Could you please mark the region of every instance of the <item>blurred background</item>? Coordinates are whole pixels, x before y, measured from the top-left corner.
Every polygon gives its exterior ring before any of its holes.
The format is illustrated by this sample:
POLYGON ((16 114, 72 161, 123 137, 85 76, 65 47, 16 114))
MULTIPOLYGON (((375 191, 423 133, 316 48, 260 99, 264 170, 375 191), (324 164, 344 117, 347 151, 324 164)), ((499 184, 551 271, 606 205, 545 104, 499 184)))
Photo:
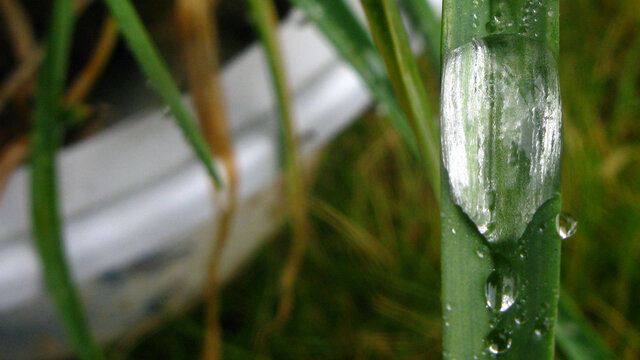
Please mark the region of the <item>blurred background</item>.
MULTIPOLYGON (((278 307, 280 276, 290 254, 292 225, 281 215, 273 217, 270 225, 247 224, 261 229, 237 234, 233 239, 242 248, 243 236, 251 239, 248 253, 231 260, 222 292, 221 315, 225 359, 440 359, 441 345, 439 211, 427 178, 385 116, 385 111, 365 100, 359 108, 341 110, 344 103, 318 102, 332 108, 321 114, 342 114, 343 120, 306 151, 311 229, 295 285, 293 310, 284 325, 276 329, 268 327, 278 307)), ((558 327, 558 359, 573 359, 572 344, 591 343, 610 358, 640 359, 640 135, 640 6, 636 0, 561 0, 561 53, 559 61, 564 117, 563 208, 579 221, 578 233, 563 242, 561 318, 558 327)), ((8 216, 23 197, 8 192, 20 193, 24 174, 12 175, 27 158, 34 69, 12 88, 16 72, 27 65, 39 50, 49 15, 49 3, 36 0, 2 0, 0 25, 0 192, 1 227, 11 228, 14 222, 8 216), (31 28, 15 33, 17 20, 31 28)), ((194 359, 200 355, 204 331, 204 308, 197 291, 187 294, 174 283, 193 274, 186 264, 147 308, 153 310, 130 318, 138 323, 125 331, 118 327, 104 331, 109 359, 194 359), (173 293, 185 296, 167 308, 173 293)), ((64 136, 65 147, 76 150, 102 131, 121 127, 120 120, 135 121, 137 114, 163 107, 135 63, 124 43, 115 36, 101 76, 74 108, 83 120, 71 124, 64 136)), ((0 350, 13 358, 28 358, 48 352, 64 355, 64 345, 48 343, 44 338, 60 330, 47 315, 47 331, 35 329, 40 321, 26 315, 29 304, 39 304, 43 295, 35 290, 23 303, 0 301, 0 350)), ((135 5, 179 84, 187 90, 173 0, 136 0, 135 5)), ((222 67, 233 66, 257 41, 243 0, 220 0, 216 13, 222 67)), ((89 1, 79 6, 69 77, 79 74, 105 35, 107 13, 102 3, 89 1)), ((94 277, 105 283, 145 274, 137 282, 153 281, 163 269, 174 265, 175 251, 160 257, 122 260, 117 272, 104 271, 94 277)), ((24 236, 26 227, 0 233, 0 267, 8 270, 15 245, 24 236)), ((437 104, 439 75, 429 57, 419 58, 429 96, 437 104)), ((277 1, 279 17, 299 24, 310 25, 287 1, 277 1)), ((264 184, 256 194, 275 192, 267 210, 283 214, 284 198, 280 190, 264 184)), ((293 93, 304 93, 330 66, 319 66, 312 74, 292 86, 293 93)), ((88 280, 81 290, 90 299, 99 298, 105 284, 88 280)), ((322 134, 325 118, 310 115, 306 127, 322 134)), ((127 316, 132 306, 108 310, 105 319, 127 316)), ((100 327, 101 315, 91 315, 106 304, 88 305, 94 326, 100 327)), ((131 285, 123 296, 140 301, 146 294, 129 294, 144 289, 131 285)), ((253 134, 251 120, 233 132, 253 134)), ((7 271, 0 284, 9 293, 12 284, 7 271)), ((240 86, 231 95, 250 103, 240 86)), ((99 167, 102 153, 94 151, 92 161, 99 167)), ((349 96, 365 91, 356 86, 349 96)), ((243 86, 252 88, 251 76, 243 86)), ((253 142, 238 142, 234 146, 239 147, 253 142)), ((122 166, 119 171, 136 171, 122 166)))

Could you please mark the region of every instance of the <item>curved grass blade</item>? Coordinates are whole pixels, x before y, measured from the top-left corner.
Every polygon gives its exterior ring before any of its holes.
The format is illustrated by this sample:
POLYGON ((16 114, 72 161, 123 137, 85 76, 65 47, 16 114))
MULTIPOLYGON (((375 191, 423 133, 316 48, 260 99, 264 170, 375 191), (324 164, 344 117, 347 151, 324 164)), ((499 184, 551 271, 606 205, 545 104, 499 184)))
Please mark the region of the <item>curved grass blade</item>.
POLYGON ((277 314, 273 325, 277 327, 289 318, 293 305, 293 288, 299 272, 310 231, 310 226, 307 211, 307 193, 302 172, 298 160, 298 145, 293 115, 293 109, 285 73, 285 69, 277 36, 277 16, 273 0, 248 0, 252 17, 265 50, 274 87, 277 95, 278 107, 280 115, 280 140, 283 151, 284 168, 287 186, 289 207, 293 220, 293 242, 287 262, 284 267, 281 279, 281 296, 277 314))
POLYGON ((104 0, 119 26, 122 33, 139 65, 151 82, 157 92, 169 107, 181 129, 217 187, 221 186, 222 182, 214 166, 213 159, 205 139, 198 128, 192 116, 183 103, 179 90, 153 44, 133 6, 129 0, 104 0))
POLYGON ((444 327, 444 352, 447 357, 465 359, 525 359, 548 360, 553 358, 554 336, 559 288, 560 238, 556 223, 560 208, 560 185, 561 113, 556 61, 558 50, 558 0, 529 1, 525 0, 496 0, 482 1, 448 0, 443 3, 443 52, 441 129, 442 161, 442 207, 441 211, 443 316, 448 326, 444 327))
POLYGON ((63 239, 58 208, 55 163, 55 153, 61 142, 64 121, 61 106, 68 64, 68 59, 73 28, 73 0, 55 0, 53 6, 53 16, 43 64, 40 71, 35 104, 35 115, 32 142, 31 199, 33 230, 36 245, 42 264, 44 282, 62 318, 66 332, 79 357, 88 360, 103 359, 101 351, 93 339, 83 308, 73 284, 66 262, 63 246, 63 239))
POLYGON ((215 207, 221 210, 217 217, 217 224, 209 257, 205 285, 205 331, 201 359, 215 360, 223 357, 222 327, 220 322, 221 284, 219 280, 220 264, 234 222, 238 199, 238 174, 230 127, 224 104, 220 72, 217 25, 215 21, 218 3, 210 0, 177 0, 174 5, 174 11, 179 31, 189 91, 204 135, 212 154, 224 165, 226 182, 225 191, 213 194, 212 202, 215 207))
POLYGON ((289 0, 295 5, 301 8, 305 14, 323 33, 343 58, 357 71, 376 99, 378 103, 382 105, 389 114, 389 118, 407 146, 412 151, 414 155, 419 156, 415 138, 412 132, 411 127, 403 113, 395 96, 388 75, 385 70, 384 63, 365 29, 344 0, 289 0))
POLYGON ((556 340, 559 348, 567 360, 611 360, 616 358, 607 347, 603 340, 592 328, 588 322, 581 313, 574 301, 564 292, 560 298, 558 310, 558 320, 556 328, 556 340))
POLYGON ((408 38, 403 26, 402 20, 396 2, 392 0, 361 0, 376 44, 385 62, 394 89, 402 109, 410 124, 416 139, 417 147, 434 189, 435 194, 439 194, 439 162, 437 133, 432 110, 430 106, 408 38))

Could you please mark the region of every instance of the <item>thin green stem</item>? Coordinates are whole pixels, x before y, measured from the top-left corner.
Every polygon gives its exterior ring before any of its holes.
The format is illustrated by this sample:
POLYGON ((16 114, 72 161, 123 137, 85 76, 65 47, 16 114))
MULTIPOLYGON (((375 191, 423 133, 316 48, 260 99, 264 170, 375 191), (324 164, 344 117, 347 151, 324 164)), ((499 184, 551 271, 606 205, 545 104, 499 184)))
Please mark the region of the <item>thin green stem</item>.
POLYGON ((410 125, 403 113, 394 92, 382 59, 366 30, 344 0, 289 0, 295 5, 300 7, 308 18, 319 28, 343 58, 357 71, 372 93, 376 100, 388 113, 388 117, 413 155, 419 156, 415 138, 410 125))
POLYGON ((212 178, 216 186, 220 187, 222 182, 214 166, 213 159, 204 137, 198 128, 196 123, 191 114, 184 105, 180 92, 150 38, 134 8, 129 0, 104 0, 112 15, 116 20, 127 43, 133 55, 153 86, 155 90, 169 107, 183 133, 212 178))
POLYGON ((440 67, 440 53, 441 25, 439 20, 428 0, 402 0, 401 4, 406 11, 404 12, 408 17, 413 26, 420 32, 424 40, 425 44, 426 53, 430 61, 433 68, 439 75, 440 67))
POLYGON ((249 0, 250 10, 258 33, 264 47, 278 103, 281 145, 283 149, 284 168, 287 186, 289 206, 293 220, 293 243, 287 263, 284 268, 281 280, 281 298, 274 325, 279 325, 289 317, 293 304, 293 289, 302 260, 307 241, 310 233, 310 226, 307 214, 307 193, 305 189, 303 174, 299 165, 298 156, 298 143, 292 111, 293 109, 285 73, 285 69, 277 36, 277 16, 273 0, 249 0))
POLYGON ((396 2, 392 0, 361 0, 376 44, 385 62, 394 89, 401 106, 412 128, 419 152, 436 195, 440 193, 439 182, 439 155, 436 125, 434 119, 434 113, 430 106, 422 80, 405 30, 402 21, 396 2))
POLYGON ((60 146, 64 124, 62 105, 62 98, 67 72, 69 52, 73 30, 73 0, 56 0, 53 4, 52 21, 43 64, 39 75, 35 105, 35 114, 32 141, 32 154, 31 193, 33 232, 37 249, 41 259, 44 282, 52 297, 56 307, 61 316, 67 333, 74 348, 82 359, 93 360, 103 358, 100 348, 94 341, 81 303, 71 278, 65 257, 57 196, 55 158, 56 150, 60 146))

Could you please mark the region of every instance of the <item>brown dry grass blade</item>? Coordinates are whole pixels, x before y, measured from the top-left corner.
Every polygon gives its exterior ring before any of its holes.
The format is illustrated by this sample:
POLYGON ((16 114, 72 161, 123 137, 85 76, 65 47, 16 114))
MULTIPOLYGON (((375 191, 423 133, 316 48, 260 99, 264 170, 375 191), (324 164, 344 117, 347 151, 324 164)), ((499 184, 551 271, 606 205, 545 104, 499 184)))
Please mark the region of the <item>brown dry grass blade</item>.
POLYGON ((214 21, 216 3, 208 0, 181 0, 176 3, 177 20, 182 38, 182 43, 188 83, 203 133, 213 154, 223 162, 227 177, 225 193, 216 194, 214 200, 216 207, 223 210, 219 218, 212 251, 210 256, 206 287, 206 328, 202 359, 216 360, 222 358, 222 330, 219 325, 220 285, 217 278, 220 259, 230 232, 237 200, 237 172, 228 120, 225 114, 220 77, 216 28, 214 21))

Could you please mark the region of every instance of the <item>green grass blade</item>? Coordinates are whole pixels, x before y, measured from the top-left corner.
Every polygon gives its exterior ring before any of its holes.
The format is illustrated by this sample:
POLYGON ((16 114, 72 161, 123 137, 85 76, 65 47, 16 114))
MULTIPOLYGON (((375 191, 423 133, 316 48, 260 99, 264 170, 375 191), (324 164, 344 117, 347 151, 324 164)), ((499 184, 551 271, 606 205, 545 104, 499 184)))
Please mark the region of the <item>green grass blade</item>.
POLYGON ((301 8, 305 13, 323 33, 345 60, 357 71, 372 93, 375 98, 389 113, 389 118, 407 146, 415 155, 419 155, 411 128, 399 105, 385 69, 383 61, 371 40, 366 30, 344 0, 289 0, 295 5, 301 8))
POLYGON ((461 0, 446 0, 443 5, 443 48, 441 141, 443 159, 442 186, 441 235, 443 314, 446 324, 443 333, 445 354, 453 358, 468 359, 525 359, 548 360, 553 358, 559 282, 561 240, 555 222, 561 208, 560 195, 561 114, 556 62, 558 51, 558 0, 533 2, 526 0, 492 0, 480 2, 461 0))
POLYGON ((581 313, 574 301, 567 294, 563 292, 560 298, 558 310, 558 322, 556 328, 556 339, 559 348, 567 360, 611 360, 616 358, 607 347, 602 338, 593 330, 591 326, 581 313))
POLYGON ((361 0, 363 4, 374 40, 385 62, 395 93, 415 135, 418 150, 436 194, 439 194, 439 162, 437 133, 432 110, 430 107, 424 86, 420 77, 419 70, 410 47, 409 39, 405 31, 396 2, 392 0, 361 0))
POLYGON ((298 167, 295 160, 297 151, 291 99, 286 79, 284 64, 281 55, 281 51, 277 35, 277 16, 275 7, 271 0, 247 0, 250 10, 250 14, 264 49, 274 89, 276 93, 279 115, 279 123, 281 135, 281 144, 284 150, 285 166, 291 166, 298 167))
POLYGON ((93 340, 83 308, 73 284, 66 262, 63 246, 63 239, 58 208, 55 163, 55 153, 60 144, 64 123, 61 106, 68 64, 68 59, 73 29, 73 0, 56 0, 53 5, 53 18, 47 43, 45 56, 38 80, 32 141, 32 152, 31 193, 33 233, 42 264, 44 282, 62 318, 65 329, 76 352, 83 359, 102 359, 101 350, 93 340))
POLYGON ((440 47, 441 33, 440 35, 441 26, 439 18, 434 11, 428 0, 402 0, 401 4, 405 10, 405 13, 408 17, 413 27, 420 31, 425 43, 426 53, 434 70, 439 72, 440 68, 440 47))
POLYGON ((472 40, 495 34, 522 34, 542 42, 557 56, 559 48, 559 13, 558 0, 543 0, 537 3, 527 0, 492 0, 482 1, 444 0, 443 5, 442 34, 442 53, 444 57, 450 51, 472 40))
POLYGON ((281 278, 281 298, 274 325, 278 326, 288 318, 292 309, 293 301, 293 288, 300 268, 310 231, 310 226, 307 211, 307 194, 301 169, 299 165, 297 136, 294 124, 293 113, 293 108, 285 74, 285 69, 277 36, 277 16, 275 6, 272 0, 248 0, 250 11, 260 38, 265 50, 272 79, 278 102, 280 137, 282 149, 285 175, 288 193, 288 200, 294 230, 292 247, 281 278))
POLYGON ((127 43, 138 63, 158 93, 169 107, 177 122, 192 147, 212 178, 216 186, 221 186, 221 180, 214 166, 213 159, 206 142, 195 121, 183 103, 180 92, 152 42, 134 8, 129 0, 104 0, 113 16, 116 20, 127 43))

